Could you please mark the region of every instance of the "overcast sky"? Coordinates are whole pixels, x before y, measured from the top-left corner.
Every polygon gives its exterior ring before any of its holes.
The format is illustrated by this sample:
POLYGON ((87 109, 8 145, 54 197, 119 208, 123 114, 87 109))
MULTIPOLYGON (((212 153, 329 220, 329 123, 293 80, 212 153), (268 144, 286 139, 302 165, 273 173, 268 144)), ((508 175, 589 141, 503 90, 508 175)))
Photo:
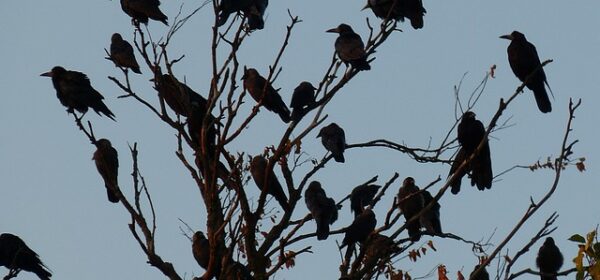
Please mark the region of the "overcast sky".
MULTIPOLYGON (((118 32, 131 42, 134 34, 129 17, 123 13, 118 1, 34 0, 5 0, 0 3, 0 59, 3 70, 1 74, 0 145, 0 232, 11 232, 23 238, 51 268, 55 279, 165 279, 160 272, 150 266, 128 230, 129 217, 121 206, 107 203, 105 190, 91 158, 94 150, 57 99, 50 79, 38 76, 56 65, 86 73, 118 119, 116 123, 90 112, 85 117, 93 123, 96 135, 110 139, 120 155, 120 186, 130 194, 131 161, 127 145, 138 141, 140 166, 158 210, 157 252, 188 280, 203 273, 192 257, 190 242, 180 233, 181 219, 197 230, 205 230, 204 209, 196 186, 175 156, 175 133, 135 100, 115 98, 123 93, 106 77, 122 75, 104 56, 112 33, 118 32)), ((553 198, 527 223, 508 248, 510 256, 529 240, 553 211, 559 211, 558 229, 553 235, 565 257, 565 268, 569 268, 578 248, 566 240, 572 233, 587 233, 599 224, 597 159, 599 154, 598 124, 600 45, 598 1, 552 1, 536 0, 478 1, 472 0, 426 1, 425 28, 415 31, 406 23, 376 52, 371 71, 362 72, 348 84, 325 109, 328 119, 344 127, 349 144, 383 138, 411 146, 425 147, 430 140, 438 144, 454 121, 453 88, 466 72, 460 96, 468 96, 492 65, 497 65, 496 78, 489 80, 484 94, 474 111, 486 125, 496 110, 500 98, 508 98, 520 83, 509 68, 506 51, 509 42, 497 37, 519 29, 536 47, 541 60, 555 59, 544 69, 554 93, 552 113, 540 114, 530 91, 526 90, 500 119, 515 125, 494 133, 490 142, 495 174, 517 164, 526 165, 558 155, 567 119, 569 98, 580 98, 584 101, 577 113, 572 138, 581 140, 575 147, 575 156, 585 156, 588 170, 583 173, 568 167, 553 198)), ((267 11, 265 29, 249 35, 240 53, 240 62, 266 73, 282 42, 289 19, 287 9, 304 20, 294 29, 289 48, 282 60, 283 70, 275 85, 288 103, 293 89, 303 79, 317 84, 329 63, 336 35, 323 32, 346 22, 366 40, 368 33, 365 17, 379 24, 370 11, 360 11, 366 1, 301 1, 271 1, 267 11)), ((553 178, 552 171, 517 169, 501 177, 489 191, 479 192, 465 184, 458 196, 448 194, 441 199, 443 230, 471 240, 488 239, 497 245, 527 209, 531 196, 535 202, 549 189, 553 178)), ((313 178, 320 180, 329 195, 339 200, 349 193, 351 188, 378 174, 382 184, 397 171, 401 176, 375 210, 380 224, 403 178, 411 175, 420 186, 448 173, 448 165, 416 163, 400 152, 378 149, 356 149, 347 151, 345 164, 331 163, 313 178)), ((174 69, 175 74, 204 96, 209 88, 210 70, 209 55, 212 9, 203 9, 174 37, 170 50, 171 57, 186 56, 174 69)), ((394 264, 414 276, 424 276, 438 264, 445 263, 453 279, 459 269, 468 275, 477 261, 469 246, 449 239, 432 238, 438 249, 415 264, 405 258, 394 264)), ((335 240, 341 242, 341 234, 320 242, 312 241, 314 254, 297 257, 295 269, 278 272, 275 279, 337 279, 340 259, 335 240)), ((275 115, 263 109, 241 138, 230 145, 231 151, 244 151, 252 155, 260 153, 265 146, 276 144, 286 127, 275 115)), ((156 93, 151 87, 149 69, 142 68, 143 75, 132 75, 132 83, 138 93, 156 104, 156 93)), ((186 14, 200 5, 200 1, 168 1, 160 7, 172 20, 182 4, 186 14)), ((312 158, 321 158, 325 153, 314 132, 303 141, 303 149, 312 158)), ((534 267, 538 243, 512 270, 534 267)), ((165 35, 168 28, 152 20, 148 27, 155 39, 165 35)), ((347 226, 353 219, 346 204, 334 229, 347 226)), ((304 203, 300 203, 294 217, 306 215, 304 203)), ((36 279, 32 273, 22 273, 18 279, 36 279)), ((309 223, 302 232, 314 231, 314 223, 309 223)), ((247 188, 256 200, 255 186, 247 188)), ((299 249, 309 243, 302 243, 289 249, 299 249)))

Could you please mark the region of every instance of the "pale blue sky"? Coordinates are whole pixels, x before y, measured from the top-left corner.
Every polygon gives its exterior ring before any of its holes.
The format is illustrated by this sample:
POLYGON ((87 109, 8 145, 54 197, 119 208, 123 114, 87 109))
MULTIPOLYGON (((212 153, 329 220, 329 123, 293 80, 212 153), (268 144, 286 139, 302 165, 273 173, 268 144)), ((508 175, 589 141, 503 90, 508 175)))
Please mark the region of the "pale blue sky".
MULTIPOLYGON (((61 1, 5 0, 0 5, 0 58, 3 68, 0 85, 4 98, 0 106, 0 187, 0 232, 11 232, 22 237, 53 271, 55 279, 164 279, 161 273, 150 266, 128 230, 129 217, 122 207, 107 202, 103 185, 91 159, 94 150, 59 103, 49 79, 38 76, 56 65, 86 73, 117 117, 117 123, 90 113, 85 117, 93 122, 96 135, 109 138, 120 153, 120 186, 129 192, 131 165, 127 143, 139 142, 141 170, 147 181, 158 213, 157 252, 188 279, 203 272, 192 257, 189 241, 180 234, 178 217, 197 229, 205 229, 204 211, 199 193, 174 154, 176 140, 173 132, 135 101, 115 98, 123 93, 105 77, 122 75, 104 56, 112 33, 119 32, 131 42, 133 29, 117 1, 61 1)), ((553 235, 564 254, 567 268, 577 248, 565 240, 573 233, 586 233, 600 222, 597 206, 600 193, 597 183, 598 133, 598 85, 600 5, 597 1, 473 1, 426 1, 425 28, 416 32, 406 23, 400 25, 404 32, 394 34, 378 51, 371 71, 361 73, 324 109, 330 119, 344 128, 349 143, 385 138, 412 146, 425 146, 431 137, 436 144, 453 122, 453 87, 467 71, 463 86, 465 95, 478 84, 491 65, 497 64, 496 78, 490 80, 484 95, 474 111, 486 125, 497 108, 499 98, 511 95, 519 83, 508 66, 506 48, 509 42, 497 37, 517 29, 537 46, 540 59, 555 59, 545 70, 555 95, 552 114, 540 114, 529 90, 519 97, 500 120, 512 116, 513 127, 496 132, 490 146, 496 174, 516 164, 529 164, 558 154, 567 118, 569 97, 584 99, 574 124, 573 139, 580 139, 574 155, 587 157, 588 172, 578 173, 573 167, 565 171, 555 196, 529 221, 508 248, 512 254, 537 231, 552 211, 559 211, 558 229, 553 235)), ((366 16, 378 23, 370 11, 360 11, 366 1, 271 1, 264 30, 252 33, 240 51, 240 62, 265 73, 281 44, 289 20, 286 8, 303 19, 294 32, 282 61, 283 71, 276 83, 287 103, 295 86, 305 79, 316 84, 328 65, 336 35, 323 32, 343 22, 350 24, 363 38, 367 38, 366 16)), ((497 231, 491 241, 497 245, 528 207, 530 195, 537 201, 551 184, 551 171, 515 170, 484 193, 466 186, 459 195, 442 197, 442 229, 476 241, 497 231)), ((403 177, 413 176, 419 186, 448 173, 448 165, 415 163, 399 152, 373 149, 348 150, 345 164, 333 163, 315 176, 335 199, 341 199, 355 186, 377 174, 383 182, 398 171, 400 178, 375 210, 380 222, 403 177)), ((214 17, 210 8, 200 11, 173 39, 170 56, 187 55, 173 70, 192 87, 206 96, 209 79, 210 26, 214 17)), ((299 256, 296 269, 276 273, 276 279, 336 279, 340 260, 334 240, 342 241, 338 234, 314 245, 314 254, 299 256)), ((468 246, 446 239, 432 238, 439 250, 415 264, 403 258, 395 267, 409 271, 414 276, 423 276, 438 263, 445 263, 453 279, 457 269, 469 274, 476 261, 468 246)), ((256 154, 276 142, 286 128, 276 116, 263 110, 231 149, 256 154)), ((138 93, 156 103, 148 69, 143 68, 144 75, 132 75, 132 83, 138 93)), ((304 151, 319 159, 326 153, 312 132, 303 142, 304 151)), ((163 1, 162 9, 172 20, 182 1, 163 1)), ((513 269, 533 267, 538 244, 513 269)), ((165 34, 166 26, 153 21, 148 25, 155 39, 165 34)), ((352 218, 346 205, 334 228, 346 227, 352 218)), ((200 5, 200 1, 185 1, 185 12, 200 5)), ((301 203, 295 216, 303 216, 307 211, 301 203)), ((22 273, 18 279, 35 279, 33 274, 22 273)), ((305 232, 315 230, 312 223, 305 227, 305 232)), ((0 276, 8 272, 1 267, 0 276)))

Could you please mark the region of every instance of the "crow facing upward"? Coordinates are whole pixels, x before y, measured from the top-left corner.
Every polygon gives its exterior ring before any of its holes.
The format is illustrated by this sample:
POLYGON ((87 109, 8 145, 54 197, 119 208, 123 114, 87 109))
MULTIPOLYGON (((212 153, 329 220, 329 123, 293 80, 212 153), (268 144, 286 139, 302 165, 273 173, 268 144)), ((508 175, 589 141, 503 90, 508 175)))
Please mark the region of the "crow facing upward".
MULTIPOLYGON (((463 114, 457 129, 458 141, 461 146, 450 169, 449 176, 451 176, 457 171, 461 164, 471 156, 485 136, 485 128, 483 124, 475 118, 475 113, 468 111, 463 114)), ((489 143, 486 137, 484 145, 480 151, 471 162, 457 177, 451 184, 451 192, 456 195, 460 190, 462 177, 470 171, 471 173, 471 185, 476 186, 480 190, 490 189, 492 185, 493 175, 489 143)))
POLYGON ((398 206, 402 212, 404 216, 407 223, 406 227, 409 236, 411 240, 415 242, 420 240, 421 235, 420 226, 421 228, 420 219, 416 219, 410 223, 409 221, 415 216, 423 209, 424 205, 424 200, 419 188, 415 185, 415 181, 412 177, 408 177, 404 179, 403 183, 398 192, 397 196, 398 206))
POLYGON ((268 166, 268 161, 265 157, 261 155, 257 155, 251 160, 250 167, 250 171, 256 185, 261 191, 265 191, 269 194, 273 196, 278 202, 284 210, 289 210, 289 205, 285 193, 273 170, 272 169, 268 171, 268 176, 269 177, 265 178, 266 170, 268 166), (265 182, 267 185, 265 188, 265 182))
POLYGON ((325 192, 318 181, 312 181, 304 193, 306 205, 315 220, 317 229, 316 234, 318 240, 326 240, 330 234, 329 225, 333 224, 338 219, 338 210, 334 200, 331 198, 327 197, 325 192))
POLYGON ((99 140, 95 143, 97 148, 97 149, 94 153, 92 158, 95 162, 97 169, 104 181, 107 192, 108 200, 113 203, 119 203, 119 197, 115 194, 118 190, 118 168, 119 166, 117 150, 113 148, 110 141, 104 138, 99 140))
POLYGON ((51 274, 35 252, 27 246, 23 240, 17 236, 9 233, 4 233, 0 235, 0 266, 3 266, 11 270, 17 270, 19 269, 31 272, 37 275, 42 280, 50 280, 51 274))
POLYGON ((551 112, 551 104, 544 84, 548 85, 544 70, 541 66, 541 63, 538 54, 534 45, 527 41, 524 34, 514 30, 511 34, 500 36, 500 38, 512 40, 507 49, 509 63, 513 72, 521 82, 525 82, 528 76, 531 75, 530 79, 527 81, 526 85, 528 89, 532 90, 538 107, 541 112, 546 113, 551 112))
POLYGON ((67 112, 72 113, 76 110, 84 114, 91 108, 99 115, 104 115, 114 120, 114 115, 103 102, 104 97, 92 87, 88 78, 85 74, 80 72, 67 70, 60 66, 54 66, 51 71, 41 74, 41 76, 51 77, 53 85, 56 91, 59 100, 63 106, 67 107, 67 112))
POLYGON ((242 78, 244 87, 256 102, 262 102, 262 104, 266 109, 279 115, 282 121, 286 123, 290 123, 290 112, 286 105, 277 91, 273 88, 271 84, 267 83, 266 79, 259 74, 255 68, 245 68, 242 78))
POLYGON ((163 23, 168 26, 168 18, 159 8, 160 4, 161 4, 159 0, 120 0, 121 6, 123 11, 132 18, 132 21, 142 23, 146 25, 148 24, 149 18, 163 23))
POLYGON ((337 54, 341 61, 347 65, 349 64, 358 70, 370 70, 371 68, 368 62, 364 44, 360 36, 354 32, 350 26, 342 23, 337 28, 333 28, 326 31, 332 33, 338 33, 339 35, 335 42, 335 49, 337 54))
POLYGON ((293 93, 290 105, 292 109, 291 119, 296 122, 300 121, 300 120, 307 112, 309 107, 315 103, 315 92, 316 88, 309 82, 305 81, 299 84, 295 89, 293 93))
MULTIPOLYGON (((536 260, 536 266, 540 269, 540 273, 547 274, 555 274, 559 271, 563 264, 563 258, 562 254, 559 249, 556 245, 552 237, 548 237, 540 248, 536 260)), ((546 275, 542 275, 540 280, 556 280, 557 276, 554 275, 550 276, 546 275)))
POLYGON ((114 33, 111 38, 110 53, 110 57, 117 67, 130 68, 133 72, 141 74, 140 68, 138 63, 135 57, 133 48, 130 43, 123 39, 119 33, 114 33))
POLYGON ((344 152, 346 148, 346 144, 345 133, 343 129, 335 123, 331 123, 331 124, 322 128, 316 138, 321 138, 322 145, 329 151, 331 152, 336 162, 345 163, 344 152))
POLYGON ((382 186, 369 184, 370 185, 362 185, 357 187, 353 189, 350 195, 351 207, 351 212, 354 212, 355 217, 359 215, 363 212, 364 208, 370 204, 377 193, 382 186))

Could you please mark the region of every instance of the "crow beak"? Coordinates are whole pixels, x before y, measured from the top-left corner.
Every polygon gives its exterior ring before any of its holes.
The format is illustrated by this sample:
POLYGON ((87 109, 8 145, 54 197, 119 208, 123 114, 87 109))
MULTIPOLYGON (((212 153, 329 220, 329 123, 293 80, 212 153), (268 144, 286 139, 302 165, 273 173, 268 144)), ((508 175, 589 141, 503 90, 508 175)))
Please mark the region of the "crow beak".
POLYGON ((503 35, 498 38, 502 38, 501 39, 513 40, 514 37, 513 36, 509 34, 510 35, 503 35))
POLYGON ((368 3, 360 10, 362 11, 366 9, 370 8, 370 4, 368 3))
POLYGON ((52 77, 52 72, 50 72, 52 71, 40 74, 40 76, 51 77, 52 77))
POLYGON ((326 32, 333 33, 339 33, 339 32, 338 28, 331 28, 333 29, 326 30, 326 32))

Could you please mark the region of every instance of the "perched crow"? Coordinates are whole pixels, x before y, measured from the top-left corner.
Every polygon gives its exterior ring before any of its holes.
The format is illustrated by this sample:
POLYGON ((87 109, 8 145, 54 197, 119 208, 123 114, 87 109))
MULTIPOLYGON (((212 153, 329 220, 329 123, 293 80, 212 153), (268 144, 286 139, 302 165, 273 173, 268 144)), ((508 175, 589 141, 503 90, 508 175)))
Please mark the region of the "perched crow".
POLYGON ((149 18, 163 23, 168 26, 168 18, 159 8, 160 4, 160 0, 120 0, 121 6, 123 11, 132 18, 132 20, 137 22, 142 23, 147 25, 149 18))
POLYGON ((265 12, 268 5, 268 0, 254 0, 252 5, 244 12, 248 18, 248 26, 250 31, 255 30, 262 30, 264 27, 264 21, 263 17, 265 12))
POLYGON ((271 84, 267 84, 266 79, 261 76, 255 68, 245 68, 244 74, 242 78, 244 87, 256 102, 262 102, 262 105, 268 110, 278 114, 284 123, 290 123, 290 112, 286 105, 277 91, 273 88, 271 84))
POLYGON ((409 19, 411 23, 411 26, 415 29, 419 29, 423 28, 424 24, 423 18, 426 11, 423 6, 422 0, 399 0, 399 4, 397 10, 398 13, 402 16, 409 19))
POLYGON ((378 233, 370 236, 367 240, 365 244, 366 248, 365 253, 365 257, 364 261, 369 261, 376 262, 392 254, 400 251, 400 248, 395 244, 394 240, 387 236, 378 233))
POLYGON ((548 237, 540 248, 536 260, 536 266, 540 269, 540 273, 545 274, 541 276, 541 280, 556 280, 557 276, 553 275, 551 276, 547 274, 555 274, 559 271, 563 264, 563 258, 562 254, 559 249, 556 245, 552 237, 548 237))
POLYGON ((261 191, 265 191, 269 194, 273 196, 278 202, 284 210, 289 210, 289 205, 286 196, 281 185, 272 169, 268 171, 268 176, 269 177, 265 178, 266 173, 266 169, 268 166, 268 162, 266 158, 260 155, 256 155, 252 160, 250 164, 250 171, 253 179, 257 186, 261 191), (265 182, 267 185, 265 188, 265 182))
POLYGON ((377 185, 362 185, 353 189, 350 195, 351 207, 351 212, 354 212, 355 217, 359 215, 363 212, 364 207, 368 206, 372 201, 374 197, 377 193, 381 186, 377 185))
POLYGON ((360 36, 354 32, 350 26, 342 23, 336 28, 328 30, 325 32, 338 33, 339 35, 335 42, 335 49, 338 56, 346 65, 350 64, 358 70, 370 70, 371 68, 368 62, 364 44, 360 36))
POLYGON ((544 85, 544 82, 547 86, 547 80, 538 55, 535 46, 526 40, 524 34, 514 30, 510 35, 506 35, 500 36, 500 38, 512 40, 507 49, 509 63, 513 72, 521 82, 525 82, 530 73, 532 75, 526 84, 527 88, 533 91, 537 105, 540 111, 544 113, 548 113, 552 110, 550 101, 544 85))
POLYGON ((207 149, 204 153, 214 154, 215 150, 216 141, 217 133, 216 129, 217 124, 215 118, 212 114, 206 114, 206 107, 195 103, 191 107, 191 114, 187 120, 188 132, 192 141, 196 145, 202 149, 207 149), (204 138, 202 137, 203 129, 203 122, 205 118, 208 118, 208 126, 206 130, 206 134, 204 138), (206 140, 206 143, 202 142, 206 140))
MULTIPOLYGON (((439 202, 435 202, 431 208, 427 211, 426 211, 421 215, 419 220, 422 227, 426 229, 427 232, 434 235, 440 235, 443 233, 442 230, 440 218, 440 210, 441 206, 440 206, 439 202)), ((433 197, 429 191, 425 190, 421 192, 423 199, 424 207, 433 201, 433 197)))
POLYGON ((207 269, 209 263, 210 253, 210 248, 209 241, 201 231, 197 231, 193 236, 192 241, 192 252, 194 257, 197 262, 202 268, 207 269))
POLYGON ((403 1, 403 0, 368 0, 366 5, 361 9, 364 10, 370 8, 376 17, 383 19, 389 18, 395 20, 399 20, 404 18, 398 12, 398 6, 400 6, 399 2, 403 1), (396 1, 395 5, 394 1, 396 1))
POLYGON ((357 242, 364 242, 372 231, 375 229, 377 223, 375 215, 372 210, 368 209, 356 217, 352 223, 346 230, 344 238, 342 242, 342 247, 347 246, 351 246, 357 242))
POLYGON ((293 110, 292 109, 291 119, 296 122, 300 121, 301 118, 307 113, 308 107, 315 103, 315 92, 316 88, 309 82, 305 81, 299 84, 295 89, 293 93, 290 106, 293 110))
POLYGON ((248 21, 248 27, 249 31, 259 29, 259 30, 264 28, 264 21, 263 17, 265 12, 268 5, 268 0, 222 0, 218 8, 217 26, 221 26, 226 23, 230 14, 239 12, 243 12, 248 21))
POLYGON ((418 191, 420 191, 419 187, 415 185, 415 181, 412 177, 408 177, 404 179, 403 184, 399 190, 397 197, 398 205, 401 211, 402 211, 407 223, 408 223, 406 227, 411 241, 419 241, 421 236, 420 226, 421 228, 420 219, 416 219, 409 223, 409 220, 415 216, 423 209, 424 205, 424 200, 422 194, 418 191))
POLYGON ((230 14, 242 11, 247 10, 254 4, 254 0, 222 0, 219 5, 218 10, 217 26, 221 26, 225 24, 230 14))
POLYGON ((92 87, 88 78, 85 74, 75 71, 70 71, 60 66, 56 66, 49 72, 47 72, 40 75, 41 76, 51 77, 53 85, 56 90, 58 98, 62 105, 68 108, 67 112, 72 113, 76 110, 85 114, 90 107, 99 115, 103 114, 115 121, 114 115, 103 102, 104 97, 92 87))
POLYGON ((156 79, 152 79, 155 83, 155 88, 158 92, 159 96, 164 99, 165 102, 175 113, 185 117, 189 117, 193 108, 191 107, 195 104, 200 108, 207 108, 207 100, 183 83, 179 82, 176 78, 168 74, 161 74, 163 75, 158 75, 156 79))
POLYGON ((343 129, 335 123, 331 123, 331 124, 322 128, 317 136, 317 138, 321 137, 321 141, 323 145, 327 150, 331 152, 336 162, 345 163, 344 152, 346 145, 345 133, 343 129))
POLYGON ((110 53, 110 57, 117 67, 129 68, 136 73, 141 74, 140 68, 137 61, 135 57, 133 48, 130 43, 123 39, 119 33, 114 33, 111 38, 110 53))
POLYGON ((95 162, 97 169, 104 181, 109 201, 115 203, 119 203, 119 198, 116 194, 119 188, 118 185, 118 167, 119 167, 117 150, 113 148, 110 141, 104 138, 100 139, 96 142, 97 149, 94 153, 92 158, 95 162))
POLYGON ((334 223, 338 217, 338 210, 334 200, 328 197, 318 181, 312 181, 304 193, 306 205, 315 220, 317 228, 316 232, 318 240, 326 240, 329 235, 329 225, 334 223))
POLYGON ((477 269, 479 269, 480 265, 479 264, 475 266, 469 277, 470 280, 490 280, 489 275, 487 271, 484 266, 476 275, 474 274, 477 269))
POLYGON ((15 235, 7 233, 0 234, 0 266, 4 266, 10 270, 25 270, 34 273, 42 280, 49 280, 52 275, 48 270, 48 269, 42 262, 37 254, 33 250, 28 247, 22 239, 15 235))
MULTIPOLYGON (((485 136, 485 127, 480 121, 475 118, 475 113, 468 111, 463 114, 457 129, 458 141, 461 146, 450 169, 449 176, 455 173, 461 164, 471 156, 485 136)), ((471 162, 458 176, 451 184, 451 192, 456 195, 460 190, 462 177, 470 171, 471 173, 471 185, 474 186, 476 185, 479 190, 490 189, 492 185, 493 176, 490 152, 488 140, 486 139, 484 146, 471 162)))
POLYGON ((254 278, 251 274, 247 267, 242 264, 238 262, 234 262, 229 266, 228 266, 225 272, 225 280, 254 280, 254 278))
POLYGON ((424 8, 421 0, 368 0, 366 6, 362 9, 370 8, 376 16, 383 19, 390 18, 390 19, 404 21, 405 17, 409 19, 413 28, 419 29, 424 27, 423 17, 426 12, 424 8))
POLYGON ((210 258, 210 245, 208 244, 208 240, 201 231, 197 231, 192 238, 192 254, 194 254, 194 258, 202 268, 206 269, 208 266, 208 262, 210 258))

